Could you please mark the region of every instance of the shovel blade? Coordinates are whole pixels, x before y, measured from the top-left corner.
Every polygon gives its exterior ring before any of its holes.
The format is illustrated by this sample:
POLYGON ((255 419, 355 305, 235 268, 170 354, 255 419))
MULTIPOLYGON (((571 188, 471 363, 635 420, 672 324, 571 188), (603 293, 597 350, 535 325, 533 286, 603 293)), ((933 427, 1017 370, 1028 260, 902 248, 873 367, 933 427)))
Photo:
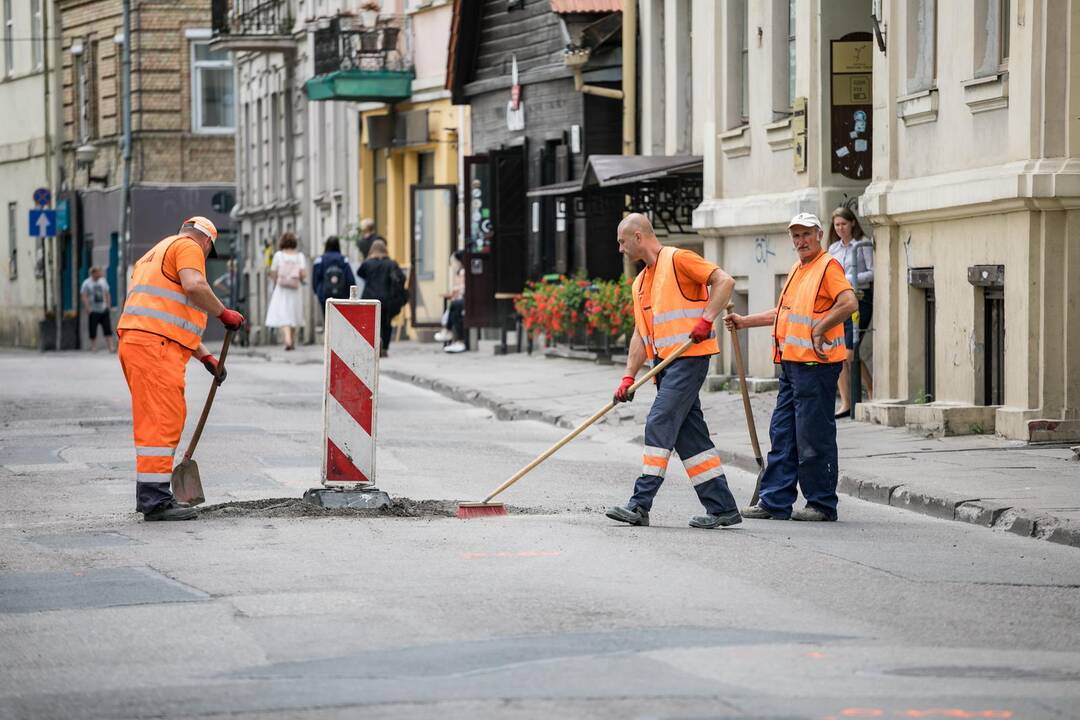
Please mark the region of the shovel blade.
POLYGON ((173 469, 171 480, 172 491, 176 499, 191 506, 195 506, 204 502, 205 498, 197 463, 190 459, 185 459, 173 469))

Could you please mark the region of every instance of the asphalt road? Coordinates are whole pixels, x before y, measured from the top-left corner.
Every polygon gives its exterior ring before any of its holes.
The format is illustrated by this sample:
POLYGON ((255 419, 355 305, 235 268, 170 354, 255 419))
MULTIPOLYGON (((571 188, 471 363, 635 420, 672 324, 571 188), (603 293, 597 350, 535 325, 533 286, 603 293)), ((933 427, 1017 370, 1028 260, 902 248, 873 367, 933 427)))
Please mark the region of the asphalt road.
MULTIPOLYGON (((699 507, 681 470, 671 470, 647 529, 616 525, 602 516, 603 507, 626 500, 639 462, 638 447, 591 431, 511 489, 504 498, 524 511, 500 518, 303 517, 287 508, 219 510, 190 523, 143 523, 133 511, 133 462, 125 387, 115 358, 103 355, 0 353, 0 679, 0 718, 270 717, 477 718, 1074 718, 1080 716, 1080 553, 1073 549, 843 498, 837 524, 749 521, 729 530, 699 531, 685 525, 699 507)), ((292 365, 236 358, 197 454, 209 503, 297 497, 318 483, 322 365, 292 365)), ((562 431, 537 422, 497 422, 489 413, 385 378, 380 383, 378 481, 392 495, 415 499, 476 500, 557 439, 562 431)), ((210 379, 194 362, 189 369, 190 429, 210 379)), ((752 477, 728 470, 737 498, 748 499, 752 477)), ((597 388, 599 406, 610 388, 597 388)))

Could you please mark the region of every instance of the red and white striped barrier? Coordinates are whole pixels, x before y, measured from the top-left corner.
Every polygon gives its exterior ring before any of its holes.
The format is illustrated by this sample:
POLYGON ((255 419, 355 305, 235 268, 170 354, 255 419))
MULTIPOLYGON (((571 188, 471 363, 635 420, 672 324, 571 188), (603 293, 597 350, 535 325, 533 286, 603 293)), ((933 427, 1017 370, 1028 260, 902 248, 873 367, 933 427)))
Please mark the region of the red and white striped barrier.
POLYGON ((322 473, 322 485, 328 487, 375 485, 376 409, 380 339, 380 302, 373 300, 327 300, 325 316, 325 375, 323 420, 324 434, 322 473))

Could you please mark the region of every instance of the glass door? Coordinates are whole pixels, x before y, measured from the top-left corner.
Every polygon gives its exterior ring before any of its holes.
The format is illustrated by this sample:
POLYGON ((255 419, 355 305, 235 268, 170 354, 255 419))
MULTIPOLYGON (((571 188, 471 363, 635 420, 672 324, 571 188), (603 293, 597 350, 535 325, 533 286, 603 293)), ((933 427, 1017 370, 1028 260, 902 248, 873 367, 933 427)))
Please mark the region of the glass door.
POLYGON ((440 325, 444 306, 445 295, 450 290, 449 264, 450 256, 456 245, 457 231, 457 208, 456 187, 452 185, 412 185, 411 247, 410 292, 411 311, 414 327, 436 327, 440 325))

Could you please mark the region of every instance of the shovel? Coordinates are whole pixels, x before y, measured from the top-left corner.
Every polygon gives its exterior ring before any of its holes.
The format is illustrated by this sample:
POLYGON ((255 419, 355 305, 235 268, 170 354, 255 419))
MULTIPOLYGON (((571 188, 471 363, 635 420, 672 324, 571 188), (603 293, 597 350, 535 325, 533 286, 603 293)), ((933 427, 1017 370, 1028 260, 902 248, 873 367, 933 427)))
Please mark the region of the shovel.
POLYGON ((733 350, 740 381, 740 386, 747 425, 756 462, 759 468, 757 479, 750 506, 756 505, 758 501, 762 478, 765 469, 755 426, 746 378, 742 353, 736 329, 732 328, 730 332, 732 338, 733 350))
POLYGON ((192 457, 208 417, 218 386, 218 379, 223 371, 227 354, 234 331, 227 330, 219 357, 217 374, 211 384, 207 398, 196 428, 181 462, 172 471, 171 484, 174 496, 180 502, 193 506, 203 503, 205 499, 198 466, 192 457))

